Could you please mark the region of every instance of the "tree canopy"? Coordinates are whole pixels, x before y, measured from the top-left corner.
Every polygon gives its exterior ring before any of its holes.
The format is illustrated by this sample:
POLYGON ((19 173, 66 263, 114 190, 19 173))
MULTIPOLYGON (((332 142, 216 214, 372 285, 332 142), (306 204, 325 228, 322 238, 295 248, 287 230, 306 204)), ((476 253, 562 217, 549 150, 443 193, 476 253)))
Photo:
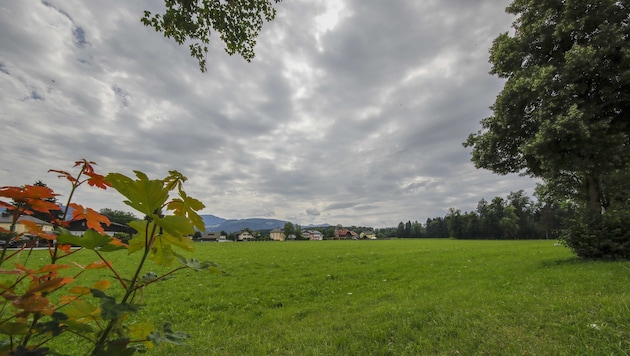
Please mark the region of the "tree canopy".
POLYGON ((599 213, 610 207, 619 196, 623 200, 627 194, 617 194, 630 172, 630 57, 630 4, 626 1, 604 0, 516 0, 505 10, 516 16, 512 32, 503 33, 496 38, 490 51, 491 73, 507 81, 492 107, 493 115, 481 121, 483 130, 469 136, 464 145, 472 148, 472 160, 478 168, 486 168, 500 174, 522 173, 543 179, 553 194, 580 203, 592 213, 599 213))
POLYGON ((206 57, 212 31, 217 32, 225 45, 225 50, 229 55, 238 54, 248 61, 255 57, 254 49, 257 37, 262 28, 264 21, 271 21, 275 18, 276 12, 273 4, 282 0, 165 0, 165 13, 156 13, 146 10, 141 20, 144 25, 154 28, 158 32, 182 45, 188 43, 191 56, 198 60, 201 72, 207 71, 206 57))
POLYGON ((124 211, 107 208, 104 208, 99 211, 100 214, 105 216, 112 222, 126 225, 130 222, 138 219, 133 213, 124 211))

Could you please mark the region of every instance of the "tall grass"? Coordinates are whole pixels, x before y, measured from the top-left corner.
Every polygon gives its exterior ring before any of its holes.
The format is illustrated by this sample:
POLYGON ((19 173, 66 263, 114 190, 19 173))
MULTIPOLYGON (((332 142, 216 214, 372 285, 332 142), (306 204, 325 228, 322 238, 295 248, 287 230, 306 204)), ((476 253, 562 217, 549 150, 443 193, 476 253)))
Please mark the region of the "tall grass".
MULTIPOLYGON (((217 243, 199 243, 193 257, 219 263, 226 274, 220 275, 191 271, 150 287, 144 300, 146 307, 140 314, 157 324, 170 320, 174 329, 190 333, 189 347, 160 345, 151 355, 412 355, 514 355, 519 354, 554 355, 630 355, 630 262, 585 262, 575 259, 569 250, 547 241, 473 241, 420 239, 416 240, 217 243)), ((123 268, 126 258, 119 254, 111 258, 123 268)))

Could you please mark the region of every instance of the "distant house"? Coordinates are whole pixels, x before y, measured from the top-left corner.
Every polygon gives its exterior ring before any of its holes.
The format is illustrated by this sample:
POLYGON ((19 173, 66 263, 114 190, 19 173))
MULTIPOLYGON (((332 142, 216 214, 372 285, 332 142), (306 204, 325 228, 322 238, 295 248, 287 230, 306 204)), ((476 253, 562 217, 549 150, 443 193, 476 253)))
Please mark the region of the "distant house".
MULTIPOLYGON (((17 220, 14 231, 17 234, 21 234, 21 238, 9 240, 9 247, 18 247, 30 241, 35 241, 35 246, 40 243, 44 243, 44 240, 36 236, 28 234, 29 230, 26 224, 33 223, 43 232, 52 232, 54 228, 53 224, 28 215, 22 215, 17 220)), ((13 217, 0 214, 0 228, 11 232, 11 226, 13 217)), ((6 239, 0 239, 0 245, 4 246, 6 239)))
POLYGON ((323 235, 320 231, 314 230, 305 230, 302 232, 302 236, 306 239, 312 240, 314 241, 323 240, 323 235))
POLYGON ((340 239, 358 239, 359 235, 355 232, 347 229, 336 229, 335 232, 334 238, 339 240, 340 239))
POLYGON ((237 241, 250 241, 255 239, 255 238, 250 232, 245 230, 241 230, 237 235, 237 241))
MULTIPOLYGON (((36 224, 42 231, 47 232, 53 231, 53 226, 52 224, 37 218, 27 215, 23 215, 19 217, 15 226, 15 233, 20 234, 25 233, 29 231, 24 222, 28 221, 36 224)), ((0 227, 10 231, 12 220, 12 216, 6 216, 0 215, 0 227)))
MULTIPOLYGON (((136 230, 127 225, 111 222, 109 226, 105 224, 101 223, 101 226, 107 235, 112 236, 116 233, 125 233, 133 235, 138 232, 136 230)), ((72 234, 78 236, 82 236, 88 228, 87 226, 87 222, 84 218, 83 220, 77 220, 71 221, 67 228, 72 234)))
POLYGON ((217 242, 221 238, 221 234, 218 232, 205 232, 199 239, 199 241, 204 242, 217 242))
POLYGON ((373 240, 377 239, 377 237, 375 233, 371 231, 367 231, 369 232, 361 232, 359 235, 360 238, 363 239, 368 239, 373 240))
POLYGON ((279 228, 276 228, 270 232, 270 236, 271 240, 276 241, 283 241, 286 239, 286 235, 285 235, 283 230, 279 228))

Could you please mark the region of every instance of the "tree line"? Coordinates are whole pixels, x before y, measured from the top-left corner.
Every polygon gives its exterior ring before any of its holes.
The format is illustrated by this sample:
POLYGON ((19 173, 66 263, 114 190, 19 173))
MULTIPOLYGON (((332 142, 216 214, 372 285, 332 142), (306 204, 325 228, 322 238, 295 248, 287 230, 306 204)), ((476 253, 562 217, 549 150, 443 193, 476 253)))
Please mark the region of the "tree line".
POLYGON ((416 221, 400 222, 396 228, 379 229, 379 233, 385 237, 418 238, 446 238, 450 237, 458 239, 538 239, 543 238, 558 239, 573 209, 571 205, 554 202, 537 201, 528 196, 523 190, 509 193, 505 198, 498 196, 489 201, 482 198, 474 211, 462 211, 456 208, 450 208, 447 214, 442 217, 427 218, 425 225, 416 221))

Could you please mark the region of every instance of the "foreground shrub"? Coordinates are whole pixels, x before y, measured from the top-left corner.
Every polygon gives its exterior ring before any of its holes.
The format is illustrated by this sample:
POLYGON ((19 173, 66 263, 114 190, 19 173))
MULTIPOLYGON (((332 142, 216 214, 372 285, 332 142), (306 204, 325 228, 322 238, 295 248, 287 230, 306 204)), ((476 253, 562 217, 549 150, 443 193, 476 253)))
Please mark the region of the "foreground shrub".
POLYGON ((606 259, 610 260, 619 259, 630 259, 630 210, 622 207, 614 207, 607 210, 604 214, 584 213, 574 219, 564 233, 562 238, 564 243, 576 253, 580 257, 590 259, 606 259))
POLYGON ((0 229, 5 241, 0 257, 0 328, 0 355, 43 355, 56 352, 44 346, 51 340, 63 334, 75 334, 78 341, 88 344, 92 355, 130 355, 164 342, 181 344, 188 335, 172 330, 169 321, 158 329, 131 316, 141 310, 135 299, 147 286, 164 279, 185 268, 218 270, 214 264, 186 258, 174 252, 173 246, 192 252, 192 242, 189 237, 196 229, 203 231, 203 221, 196 212, 204 207, 202 203, 186 194, 182 187, 187 178, 176 171, 171 171, 165 179, 149 179, 144 173, 136 171, 136 179, 114 172, 104 176, 94 172, 94 162, 83 160, 74 163, 79 171, 74 175, 64 171, 50 170, 69 181, 71 186, 63 216, 58 220, 52 212, 60 208, 50 200, 58 194, 44 186, 0 187, 0 196, 9 201, 0 201, 0 205, 8 210, 12 217, 11 229, 0 229), (114 188, 126 198, 125 203, 143 215, 145 219, 132 221, 129 225, 137 231, 127 243, 104 233, 103 225, 110 225, 109 219, 94 210, 72 202, 74 191, 85 183, 100 189, 114 188), (22 251, 28 248, 28 243, 17 250, 8 250, 9 242, 25 236, 36 236, 47 241, 49 260, 26 258, 26 262, 19 263, 11 261, 22 251), (113 263, 105 258, 106 253, 127 248, 129 254, 140 252, 142 256, 131 276, 123 276, 115 268, 113 263), (44 231, 32 221, 20 221, 28 230, 22 234, 11 234, 21 216, 35 212, 49 213, 55 227, 54 232, 44 231), (105 269, 114 277, 114 285, 107 278, 87 286, 81 284, 82 276, 88 271, 105 269), (144 269, 148 258, 160 265, 169 265, 177 259, 182 265, 162 275, 144 269), (95 261, 84 266, 72 261, 72 255, 81 249, 93 250, 95 261), (74 236, 67 228, 74 220, 85 220, 88 228, 82 236, 74 236), (113 295, 123 295, 118 301, 113 295))

